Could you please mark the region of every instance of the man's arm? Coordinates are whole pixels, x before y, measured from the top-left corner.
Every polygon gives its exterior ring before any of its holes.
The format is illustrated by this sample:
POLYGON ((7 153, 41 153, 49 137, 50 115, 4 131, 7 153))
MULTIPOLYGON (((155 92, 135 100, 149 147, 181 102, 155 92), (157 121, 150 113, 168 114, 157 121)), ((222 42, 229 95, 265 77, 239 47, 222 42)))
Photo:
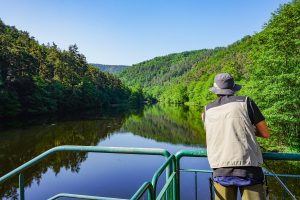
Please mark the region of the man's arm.
POLYGON ((251 121, 255 126, 256 127, 256 131, 255 135, 259 137, 268 138, 270 137, 270 135, 267 124, 266 125, 265 119, 258 107, 255 103, 254 101, 249 98, 248 97, 247 106, 249 117, 251 121))
POLYGON ((265 121, 263 121, 265 120, 261 121, 255 125, 256 127, 256 136, 265 138, 269 138, 270 137, 270 133, 267 125, 265 121))

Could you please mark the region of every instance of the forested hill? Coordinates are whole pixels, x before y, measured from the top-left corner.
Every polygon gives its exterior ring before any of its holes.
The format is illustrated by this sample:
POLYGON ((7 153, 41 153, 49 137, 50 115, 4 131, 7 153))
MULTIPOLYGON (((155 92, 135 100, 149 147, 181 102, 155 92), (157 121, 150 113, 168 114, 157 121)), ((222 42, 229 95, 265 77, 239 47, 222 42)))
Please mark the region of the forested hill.
POLYGON ((300 97, 300 0, 295 0, 290 3, 283 5, 276 11, 272 14, 271 18, 264 26, 262 31, 252 36, 246 36, 228 47, 180 53, 157 58, 129 67, 120 74, 121 79, 131 86, 140 86, 149 97, 155 98, 162 102, 192 104, 199 105, 199 109, 215 98, 208 90, 212 85, 215 74, 222 72, 228 72, 232 74, 239 83, 244 86, 239 95, 248 95, 257 102, 266 118, 272 130, 272 134, 277 136, 268 141, 274 145, 288 144, 290 150, 297 149, 299 152, 300 146, 300 97))
POLYGON ((176 78, 181 76, 187 72, 198 63, 205 60, 210 57, 214 50, 200 50, 198 51, 194 51, 172 54, 165 56, 155 58, 132 66, 123 71, 120 75, 121 79, 122 78, 131 86, 139 85, 143 87, 153 86, 157 85, 161 85, 176 78))
POLYGON ((60 111, 72 111, 110 104, 129 103, 136 103, 139 99, 140 95, 137 93, 133 93, 121 83, 119 79, 107 73, 102 72, 98 69, 88 64, 84 55, 80 54, 76 45, 71 45, 68 50, 60 50, 54 43, 51 45, 41 45, 32 37, 27 32, 18 30, 14 27, 7 26, 0 19, 0 118, 7 117, 16 116, 20 114, 37 114, 52 113, 60 111))
POLYGON ((89 63, 92 65, 98 68, 102 71, 111 73, 113 74, 118 73, 122 71, 128 67, 129 66, 123 65, 107 65, 101 64, 89 63))

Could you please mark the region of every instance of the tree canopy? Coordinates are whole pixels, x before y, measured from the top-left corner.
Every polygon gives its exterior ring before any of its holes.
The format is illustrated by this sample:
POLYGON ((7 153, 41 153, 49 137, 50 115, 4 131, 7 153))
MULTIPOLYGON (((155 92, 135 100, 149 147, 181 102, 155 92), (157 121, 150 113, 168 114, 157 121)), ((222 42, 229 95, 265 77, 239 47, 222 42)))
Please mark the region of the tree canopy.
POLYGON ((214 76, 218 73, 223 72, 228 72, 232 74, 237 82, 244 86, 239 95, 248 95, 255 100, 261 109, 267 120, 275 137, 268 141, 274 145, 288 145, 290 150, 300 149, 300 139, 299 135, 300 123, 300 77, 300 0, 295 0, 290 3, 281 5, 279 9, 273 13, 271 18, 264 26, 262 31, 252 36, 247 36, 225 48, 219 48, 188 52, 179 53, 157 58, 137 64, 124 70, 119 76, 127 85, 138 85, 142 86, 146 97, 150 98, 154 98, 161 102, 186 104, 191 105, 198 105, 200 108, 215 99, 215 95, 211 94, 208 90, 212 85, 214 76))
POLYGON ((84 55, 79 52, 77 45, 70 45, 68 50, 62 50, 55 44, 40 45, 37 41, 26 32, 17 30, 15 27, 6 26, 0 19, 0 118, 15 116, 22 114, 41 114, 83 109, 110 104, 137 103, 135 100, 142 100, 141 94, 133 93, 117 78, 111 74, 102 72, 94 66, 88 64, 84 55))

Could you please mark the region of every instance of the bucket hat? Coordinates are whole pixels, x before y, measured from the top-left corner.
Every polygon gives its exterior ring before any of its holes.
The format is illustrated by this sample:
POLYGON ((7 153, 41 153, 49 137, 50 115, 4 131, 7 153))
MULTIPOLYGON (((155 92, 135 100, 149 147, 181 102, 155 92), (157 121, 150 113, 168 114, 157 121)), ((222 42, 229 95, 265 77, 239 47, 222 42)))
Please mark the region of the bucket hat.
POLYGON ((215 76, 214 81, 213 87, 212 87, 208 90, 214 93, 214 94, 223 95, 231 95, 240 90, 242 86, 237 84, 235 84, 233 77, 228 73, 220 73, 215 76))

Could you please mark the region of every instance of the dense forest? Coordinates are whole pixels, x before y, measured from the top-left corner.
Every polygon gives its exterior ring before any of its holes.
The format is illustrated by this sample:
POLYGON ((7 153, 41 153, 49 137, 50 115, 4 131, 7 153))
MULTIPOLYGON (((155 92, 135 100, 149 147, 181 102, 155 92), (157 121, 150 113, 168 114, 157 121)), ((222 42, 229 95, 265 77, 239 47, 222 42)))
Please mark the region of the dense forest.
POLYGON ((143 88, 146 97, 150 99, 156 99, 161 102, 192 105, 196 105, 200 109, 217 97, 207 90, 212 86, 214 77, 218 72, 228 72, 232 74, 237 82, 243 85, 243 89, 237 95, 248 95, 258 104, 266 118, 274 137, 267 141, 271 149, 290 151, 299 151, 300 147, 300 89, 300 0, 295 0, 288 4, 281 5, 279 9, 272 14, 271 18, 263 27, 262 31, 251 36, 247 36, 225 48, 219 48, 179 53, 155 58, 129 67, 118 75, 129 86, 135 88, 143 88))
POLYGON ((0 19, 0 118, 11 117, 21 115, 31 115, 62 112, 63 111, 71 111, 112 104, 135 104, 142 100, 142 95, 136 91, 131 91, 117 78, 111 74, 102 72, 97 68, 88 64, 84 55, 80 54, 76 45, 71 45, 68 50, 62 50, 58 48, 56 44, 41 45, 32 37, 28 33, 6 25, 0 19))
POLYGON ((107 65, 101 64, 89 63, 92 65, 98 68, 102 71, 104 72, 108 72, 112 74, 119 73, 128 67, 129 66, 123 65, 107 65))

